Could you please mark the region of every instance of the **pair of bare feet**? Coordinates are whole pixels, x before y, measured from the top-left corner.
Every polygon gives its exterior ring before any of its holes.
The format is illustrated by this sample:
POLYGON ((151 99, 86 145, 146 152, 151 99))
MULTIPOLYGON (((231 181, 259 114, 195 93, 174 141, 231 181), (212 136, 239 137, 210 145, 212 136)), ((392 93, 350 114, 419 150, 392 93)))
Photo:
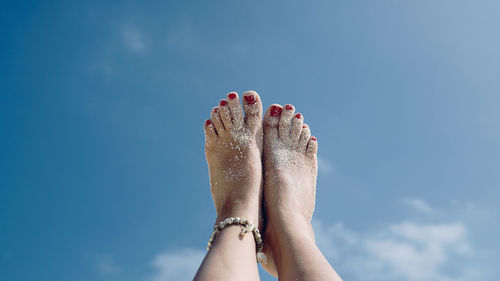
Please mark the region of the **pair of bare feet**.
POLYGON ((296 112, 292 105, 281 106, 276 104, 269 106, 262 120, 262 102, 257 92, 249 91, 242 94, 241 105, 239 96, 233 92, 227 94, 227 98, 220 101, 218 106, 212 109, 211 118, 206 121, 204 126, 206 139, 205 148, 209 169, 211 190, 217 214, 217 223, 228 217, 243 217, 255 223, 264 235, 264 252, 267 256, 267 263, 262 264, 269 273, 281 277, 285 275, 281 272, 288 266, 283 262, 295 244, 293 237, 314 245, 314 234, 310 225, 315 205, 315 192, 317 169, 317 139, 311 136, 309 127, 304 123, 302 114, 296 112))
MULTIPOLYGON (((250 91, 243 94, 241 101, 237 93, 231 92, 211 111, 211 118, 205 122, 205 152, 209 169, 212 195, 217 213, 217 223, 229 217, 241 217, 251 221, 264 233, 264 252, 267 256, 267 261, 262 264, 268 272, 282 280, 342 281, 315 244, 311 222, 315 203, 318 145, 300 113, 296 113, 293 105, 288 104, 283 107, 277 104, 270 105, 262 119, 262 101, 256 92, 250 91)), ((237 239, 239 231, 238 226, 232 226, 222 232, 205 258, 195 277, 195 281, 218 280, 247 280, 251 281, 259 280, 253 237, 237 239)))

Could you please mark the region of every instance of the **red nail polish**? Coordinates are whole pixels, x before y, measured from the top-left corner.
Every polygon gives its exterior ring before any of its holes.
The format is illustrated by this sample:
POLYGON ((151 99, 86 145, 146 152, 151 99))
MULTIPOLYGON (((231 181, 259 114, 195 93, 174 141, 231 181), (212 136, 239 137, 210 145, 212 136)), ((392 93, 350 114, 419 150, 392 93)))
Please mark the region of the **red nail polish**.
POLYGON ((217 108, 214 108, 213 112, 214 110, 214 113, 217 113, 219 109, 220 108, 215 107, 217 108))
POLYGON ((280 106, 276 106, 274 104, 271 108, 270 114, 272 117, 276 117, 280 116, 281 112, 282 112, 282 108, 280 106))
POLYGON ((295 114, 295 118, 300 119, 302 118, 302 115, 300 113, 296 113, 298 114, 295 114))
POLYGON ((244 98, 247 104, 251 105, 255 103, 256 101, 255 97, 252 95, 245 95, 244 98))
POLYGON ((228 102, 225 100, 221 100, 219 104, 221 105, 219 106, 226 106, 228 102))
POLYGON ((230 93, 228 96, 229 99, 233 100, 237 98, 237 94, 235 93, 230 93))
POLYGON ((287 104, 286 106, 285 104, 285 109, 288 110, 293 110, 294 109, 293 105, 287 104))
POLYGON ((205 125, 207 126, 212 124, 212 122, 209 118, 207 121, 206 119, 205 125))
POLYGON ((317 137, 312 136, 311 137, 310 139, 314 141, 318 140, 315 138, 317 137))
POLYGON ((304 125, 303 124, 302 128, 306 128, 308 126, 304 125))

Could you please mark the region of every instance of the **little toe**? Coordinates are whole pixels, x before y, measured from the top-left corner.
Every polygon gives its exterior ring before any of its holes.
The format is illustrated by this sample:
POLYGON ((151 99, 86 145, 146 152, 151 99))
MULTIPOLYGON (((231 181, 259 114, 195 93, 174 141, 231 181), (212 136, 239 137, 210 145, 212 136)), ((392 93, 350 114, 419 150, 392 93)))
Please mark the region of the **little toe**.
POLYGON ((262 122, 262 104, 259 95, 254 91, 248 91, 243 94, 243 108, 245 112, 245 122, 250 130, 254 131, 261 126, 262 122))
POLYGON ((288 104, 283 108, 286 109, 282 112, 281 117, 279 123, 279 135, 280 139, 288 141, 290 136, 290 131, 291 123, 295 109, 293 105, 289 104, 288 104))
POLYGON ((205 122, 204 127, 206 143, 210 143, 216 139, 217 138, 217 134, 215 128, 211 119, 207 119, 205 122))
POLYGON ((278 138, 278 126, 280 118, 282 111, 283 108, 278 104, 274 104, 269 107, 264 116, 264 133, 265 137, 267 140, 276 139, 278 138))
POLYGON ((299 151, 305 153, 307 149, 307 145, 309 141, 311 134, 309 126, 307 124, 303 124, 301 133, 298 144, 297 149, 299 151))
POLYGON ((303 123, 303 118, 302 114, 298 113, 296 114, 295 114, 293 120, 292 118, 292 122, 290 134, 290 141, 297 146, 302 131, 303 123))
POLYGON ((230 130, 233 126, 230 109, 228 105, 228 101, 226 99, 222 99, 219 103, 219 114, 221 118, 221 120, 226 130, 230 130))
POLYGON ((225 129, 220 116, 218 107, 214 107, 211 112, 211 119, 216 131, 218 135, 223 134, 225 131, 225 129))
POLYGON ((318 146, 316 137, 312 136, 309 139, 306 152, 307 155, 311 156, 311 157, 316 155, 317 153, 318 146))
POLYGON ((227 95, 228 105, 231 114, 233 125, 233 127, 238 129, 242 128, 243 124, 243 114, 239 98, 237 94, 238 93, 232 92, 227 95))

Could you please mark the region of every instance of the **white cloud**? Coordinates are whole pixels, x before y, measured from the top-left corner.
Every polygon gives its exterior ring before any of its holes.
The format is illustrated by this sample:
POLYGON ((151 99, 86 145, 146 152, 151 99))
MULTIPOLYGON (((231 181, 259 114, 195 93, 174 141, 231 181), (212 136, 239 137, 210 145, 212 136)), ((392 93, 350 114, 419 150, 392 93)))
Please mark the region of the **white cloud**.
POLYGON ((441 280, 445 277, 441 270, 446 264, 450 257, 457 252, 460 254, 467 254, 468 244, 465 237, 465 227, 462 223, 440 224, 434 225, 418 224, 414 222, 404 222, 399 224, 391 225, 386 233, 385 237, 367 237, 363 244, 364 249, 367 255, 364 258, 365 262, 370 263, 378 276, 383 275, 399 279, 408 280, 441 280))
POLYGON ((151 279, 153 281, 191 281, 194 276, 204 257, 207 252, 200 250, 184 249, 174 252, 168 252, 157 255, 153 261, 152 264, 156 271, 151 279))
MULTIPOLYGON (((327 226, 322 221, 315 220, 314 225, 317 243, 327 257, 334 263, 337 270, 341 273, 345 273, 363 280, 370 280, 427 281, 468 280, 473 275, 477 277, 480 271, 470 266, 466 266, 460 261, 472 259, 473 254, 467 235, 467 227, 463 222, 448 218, 446 222, 434 223, 423 223, 415 221, 404 221, 387 225, 378 230, 365 232, 350 230, 341 221, 327 226)), ((423 200, 415 201, 418 209, 428 213, 433 210, 423 200)))
POLYGON ((402 202, 410 207, 415 210, 424 214, 431 215, 434 213, 434 210, 424 201, 420 199, 416 198, 404 198, 402 201, 402 202))
POLYGON ((145 51, 146 47, 143 36, 142 32, 139 29, 131 27, 127 27, 122 29, 122 36, 125 44, 127 48, 134 52, 138 53, 142 53, 145 51))

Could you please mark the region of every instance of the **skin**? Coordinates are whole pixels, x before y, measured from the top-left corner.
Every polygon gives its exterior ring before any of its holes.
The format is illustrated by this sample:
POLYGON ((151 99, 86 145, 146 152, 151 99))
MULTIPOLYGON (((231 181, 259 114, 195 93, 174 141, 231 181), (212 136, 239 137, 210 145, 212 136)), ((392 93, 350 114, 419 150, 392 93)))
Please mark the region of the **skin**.
MULTIPOLYGON (((311 220, 315 204, 315 192, 317 169, 317 143, 315 138, 311 137, 309 127, 303 124, 303 116, 294 114, 295 109, 290 104, 284 107, 273 105, 269 107, 262 122, 262 104, 257 92, 245 92, 243 96, 243 111, 238 96, 234 93, 229 93, 226 99, 212 110, 211 118, 204 125, 206 139, 205 150, 209 168, 211 189, 217 215, 216 224, 228 217, 243 217, 258 225, 262 233, 263 228, 261 207, 263 202, 265 212, 264 251, 267 255, 267 263, 263 265, 266 270, 281 280, 341 280, 317 247, 315 243, 311 220)), ((240 237, 240 226, 234 225, 225 228, 220 234, 199 268, 194 280, 259 280, 256 258, 255 242, 251 234, 240 237)))
MULTIPOLYGON (((204 125, 206 139, 205 146, 206 158, 208 162, 212 195, 217 215, 216 224, 228 217, 239 217, 249 219, 254 225, 259 225, 259 218, 263 186, 261 158, 263 141, 262 136, 262 104, 257 93, 253 92, 245 92, 243 96, 244 118, 238 96, 234 97, 230 92, 227 99, 223 100, 211 111, 211 118, 204 125)), ((256 247, 252 233, 240 238, 239 234, 241 229, 237 224, 225 228, 217 238, 215 243, 203 261, 196 275, 194 280, 242 280, 259 280, 256 258, 256 247)))
POLYGON ((295 108, 291 105, 287 105, 283 108, 277 104, 269 106, 264 118, 264 146, 263 161, 265 169, 264 190, 266 221, 267 225, 265 235, 266 253, 273 258, 276 270, 266 268, 273 276, 276 272, 280 280, 322 280, 342 281, 315 244, 314 233, 311 225, 311 221, 315 205, 315 192, 317 172, 317 151, 318 145, 315 137, 311 137, 309 126, 303 124, 303 118, 301 114, 295 114, 295 108), (285 160, 282 155, 286 155, 285 160))

